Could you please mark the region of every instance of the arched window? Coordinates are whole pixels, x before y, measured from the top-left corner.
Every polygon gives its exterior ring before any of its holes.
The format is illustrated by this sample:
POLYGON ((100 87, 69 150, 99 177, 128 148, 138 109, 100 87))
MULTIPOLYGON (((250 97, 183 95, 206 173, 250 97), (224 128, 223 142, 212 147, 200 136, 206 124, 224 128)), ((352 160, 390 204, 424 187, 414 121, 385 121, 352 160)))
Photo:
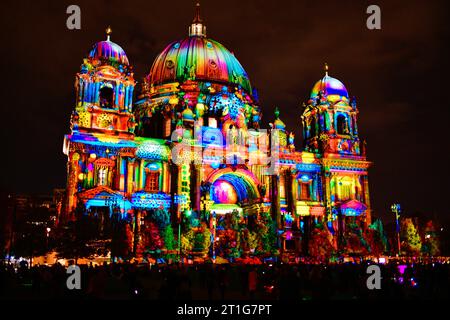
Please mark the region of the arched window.
POLYGON ((351 185, 345 183, 340 186, 341 193, 340 198, 341 201, 349 200, 350 199, 352 194, 351 189, 351 185))
POLYGON ((101 159, 97 159, 94 163, 96 180, 96 185, 99 186, 106 186, 110 187, 112 170, 115 164, 114 160, 103 158, 99 158, 101 159))
POLYGON ((165 138, 170 137, 171 133, 171 120, 170 118, 166 118, 164 122, 164 136, 165 138))
POLYGON ((353 181, 350 177, 345 177, 341 179, 340 180, 338 184, 338 197, 339 201, 346 201, 354 198, 354 194, 353 181))
POLYGON ((337 133, 340 134, 349 134, 348 127, 347 118, 343 115, 341 114, 337 116, 337 124, 336 122, 337 128, 337 133))
POLYGON ((148 165, 145 169, 146 175, 145 188, 144 188, 146 192, 158 192, 160 188, 159 187, 159 179, 160 173, 159 166, 153 163, 148 165))
POLYGON ((99 168, 98 173, 98 185, 101 186, 107 186, 108 184, 107 175, 108 177, 108 169, 106 168, 99 168))
POLYGON ((114 94, 113 88, 105 85, 101 88, 99 93, 100 103, 100 107, 102 108, 109 109, 114 107, 113 98, 114 94))
POLYGON ((306 181, 299 180, 298 199, 299 200, 311 200, 311 181, 306 181))

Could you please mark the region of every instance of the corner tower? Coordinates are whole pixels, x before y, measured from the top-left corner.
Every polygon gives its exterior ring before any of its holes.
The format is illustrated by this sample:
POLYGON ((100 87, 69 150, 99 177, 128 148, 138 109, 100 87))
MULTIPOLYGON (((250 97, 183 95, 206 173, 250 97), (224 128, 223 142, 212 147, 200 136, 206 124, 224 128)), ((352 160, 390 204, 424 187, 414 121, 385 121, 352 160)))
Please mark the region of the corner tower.
POLYGON ((363 228, 371 223, 371 215, 368 176, 368 169, 371 163, 366 160, 365 148, 361 148, 361 142, 359 136, 357 122, 358 109, 355 98, 350 99, 347 89, 341 81, 330 76, 328 66, 326 63, 324 69, 325 74, 323 78, 316 82, 311 92, 308 102, 304 104, 302 117, 304 144, 304 151, 315 153, 322 163, 324 204, 326 208, 328 225, 332 232, 337 231, 337 246, 342 247, 347 230, 346 226, 356 222, 363 228))
POLYGON ((306 151, 323 154, 328 153, 357 156, 361 155, 361 149, 360 140, 358 134, 357 119, 358 111, 355 98, 350 99, 347 89, 341 81, 332 77, 328 73, 329 69, 326 63, 324 67, 325 74, 323 78, 316 82, 312 90, 307 104, 303 105, 304 109, 302 119, 304 143, 304 147, 306 151))
POLYGON ((134 118, 132 112, 132 100, 135 83, 132 70, 127 57, 123 49, 118 45, 110 40, 112 31, 109 26, 106 30, 107 37, 106 41, 100 41, 93 46, 88 55, 84 60, 79 73, 76 74, 75 86, 76 92, 76 106, 71 118, 71 128, 72 132, 91 132, 101 133, 118 136, 129 137, 133 135, 134 129, 134 118))
POLYGON ((84 204, 86 208, 94 205, 101 208, 106 217, 112 208, 118 206, 123 214, 126 210, 127 204, 123 196, 132 191, 133 186, 131 177, 133 158, 135 152, 134 133, 135 123, 132 111, 133 93, 135 85, 132 68, 124 51, 119 45, 111 41, 111 29, 109 26, 106 30, 106 40, 95 43, 84 60, 80 71, 76 74, 75 81, 76 103, 70 119, 70 133, 64 137, 64 153, 68 156, 67 169, 66 205, 63 211, 66 215, 62 220, 74 220, 77 204, 84 204), (114 204, 107 202, 112 199, 116 199, 114 204))

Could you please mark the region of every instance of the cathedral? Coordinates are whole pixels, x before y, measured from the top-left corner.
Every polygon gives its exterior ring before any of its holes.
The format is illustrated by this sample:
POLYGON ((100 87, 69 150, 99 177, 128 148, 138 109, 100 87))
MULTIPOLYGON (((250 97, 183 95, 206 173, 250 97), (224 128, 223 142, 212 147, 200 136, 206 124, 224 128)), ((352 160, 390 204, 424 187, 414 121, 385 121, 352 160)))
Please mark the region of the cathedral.
POLYGON ((106 40, 95 43, 75 77, 76 102, 70 119, 70 133, 64 136, 64 153, 67 157, 67 180, 65 204, 58 221, 62 223, 77 219, 77 211, 100 217, 103 224, 115 212, 129 223, 131 231, 137 242, 144 231, 144 222, 157 212, 166 212, 175 231, 185 215, 197 216, 213 229, 222 217, 235 215, 254 229, 259 216, 269 215, 276 226, 276 237, 280 252, 305 253, 305 242, 314 225, 321 223, 332 236, 333 247, 339 248, 348 219, 365 229, 371 222, 368 170, 371 163, 366 160, 365 143, 359 138, 357 120, 359 111, 355 98, 351 98, 343 83, 330 75, 326 64, 320 79, 314 85, 308 98, 299 109, 298 121, 302 124, 302 146, 295 146, 294 133, 287 129, 282 119, 282 110, 276 108, 268 128, 261 128, 261 112, 257 91, 253 89, 248 75, 234 54, 217 41, 209 38, 197 4, 195 15, 186 37, 168 44, 155 59, 149 72, 137 87, 132 65, 122 47, 111 40, 111 28, 106 29, 106 40))

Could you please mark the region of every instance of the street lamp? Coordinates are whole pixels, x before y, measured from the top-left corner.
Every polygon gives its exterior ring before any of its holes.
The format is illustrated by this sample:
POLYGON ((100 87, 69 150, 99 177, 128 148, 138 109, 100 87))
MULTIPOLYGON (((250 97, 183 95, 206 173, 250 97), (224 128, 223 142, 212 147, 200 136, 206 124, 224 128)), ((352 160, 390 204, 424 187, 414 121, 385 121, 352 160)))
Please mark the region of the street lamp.
POLYGON ((398 251, 397 256, 400 256, 401 249, 400 238, 400 231, 399 220, 400 216, 401 208, 400 204, 396 203, 398 204, 393 204, 391 207, 391 211, 395 214, 396 224, 397 242, 397 247, 398 251))

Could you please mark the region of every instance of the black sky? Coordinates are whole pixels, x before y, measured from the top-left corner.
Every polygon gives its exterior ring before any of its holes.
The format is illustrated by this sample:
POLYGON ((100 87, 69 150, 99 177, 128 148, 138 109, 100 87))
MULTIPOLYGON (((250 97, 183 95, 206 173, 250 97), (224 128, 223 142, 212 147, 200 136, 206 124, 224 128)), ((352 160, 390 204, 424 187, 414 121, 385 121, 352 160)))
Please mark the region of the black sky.
MULTIPOLYGON (((369 177, 375 215, 386 215, 393 200, 401 202, 406 211, 446 216, 449 212, 447 201, 449 178, 449 144, 447 134, 449 120, 448 59, 449 28, 446 18, 449 8, 445 1, 269 1, 209 0, 202 3, 203 16, 206 21, 208 36, 220 42, 235 54, 249 75, 253 86, 258 88, 265 122, 273 121, 273 107, 278 106, 289 129, 296 129, 296 146, 301 147, 300 123, 301 103, 306 100, 314 83, 323 76, 322 66, 325 61, 330 65, 330 75, 339 79, 345 84, 351 96, 356 95, 360 110, 359 123, 360 136, 368 141, 368 157, 374 164, 369 177), (378 4, 382 11, 382 30, 372 31, 366 28, 366 9, 369 4, 378 4)), ((109 24, 113 29, 112 40, 124 48, 139 80, 148 72, 154 58, 169 42, 187 36, 188 26, 193 16, 193 1, 17 1, 5 3, 1 13, 2 28, 1 65, 2 117, 1 134, 3 143, 1 189, 8 192, 45 193, 56 187, 64 187, 66 158, 62 153, 63 135, 69 131, 69 117, 74 105, 74 76, 92 45, 105 38, 104 29, 109 24), (82 30, 72 32, 66 28, 66 7, 71 4, 80 5, 82 14, 82 30)))

